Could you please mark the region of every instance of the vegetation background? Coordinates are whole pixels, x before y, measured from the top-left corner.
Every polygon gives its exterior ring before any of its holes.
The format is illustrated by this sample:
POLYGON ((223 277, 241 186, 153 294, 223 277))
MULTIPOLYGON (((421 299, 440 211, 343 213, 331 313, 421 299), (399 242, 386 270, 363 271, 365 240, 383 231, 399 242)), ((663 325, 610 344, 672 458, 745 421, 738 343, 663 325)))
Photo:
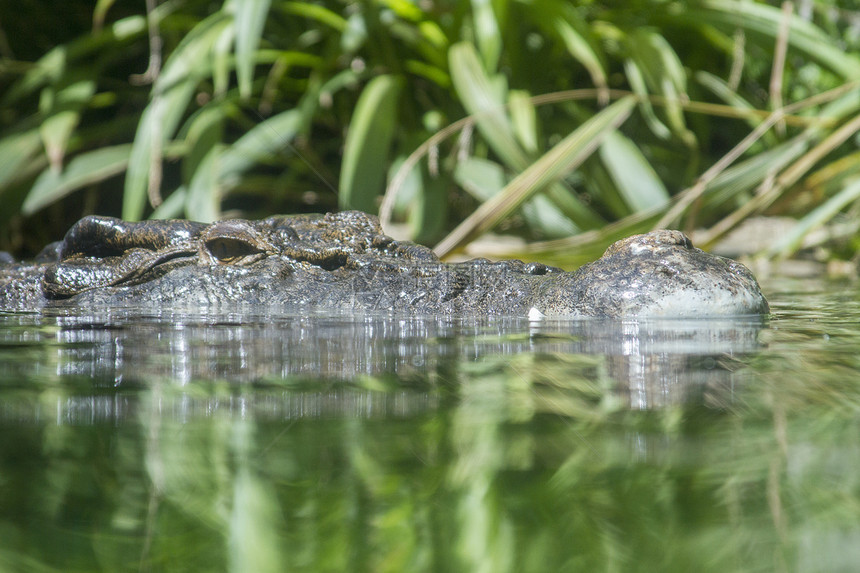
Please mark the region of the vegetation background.
POLYGON ((780 3, 749 0, 639 1, 493 0, 385 0, 296 2, 279 0, 115 0, 48 2, 25 0, 0 6, 0 248, 29 257, 48 241, 59 239, 74 220, 90 212, 133 219, 183 217, 206 221, 219 218, 354 208, 380 213, 384 223, 406 223, 406 234, 447 255, 490 230, 525 237, 516 254, 573 266, 594 255, 616 237, 658 226, 703 230, 697 235, 706 246, 751 215, 771 212, 797 218, 793 232, 775 239, 765 256, 790 257, 819 226, 829 225, 828 246, 846 257, 858 250, 860 174, 860 3, 842 0, 802 0, 780 3))

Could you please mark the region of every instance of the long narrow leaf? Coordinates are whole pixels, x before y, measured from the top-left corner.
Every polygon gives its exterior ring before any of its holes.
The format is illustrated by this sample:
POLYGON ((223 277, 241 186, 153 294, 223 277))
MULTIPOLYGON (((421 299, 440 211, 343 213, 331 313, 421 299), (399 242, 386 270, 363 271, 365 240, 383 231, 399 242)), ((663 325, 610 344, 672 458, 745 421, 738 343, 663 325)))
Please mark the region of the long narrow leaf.
POLYGON ((208 59, 214 44, 230 21, 225 15, 219 13, 208 18, 196 26, 183 40, 165 64, 164 70, 154 86, 155 97, 142 114, 135 137, 125 183, 122 214, 126 220, 139 220, 144 214, 150 171, 153 161, 161 161, 160 157, 152 157, 153 150, 159 150, 175 131, 192 97, 203 70, 207 69, 208 59))
POLYGON ((221 193, 218 176, 220 158, 222 150, 220 145, 213 146, 200 163, 189 185, 185 205, 186 215, 191 219, 203 222, 212 222, 219 218, 221 193))
POLYGON ((236 71, 240 95, 243 99, 250 96, 255 64, 255 51, 259 45, 263 29, 270 6, 270 0, 243 0, 235 3, 236 9, 235 21, 236 47, 236 71))
POLYGON ((131 143, 115 146, 107 147, 81 154, 73 158, 62 172, 58 172, 52 169, 46 169, 38 178, 28 194, 22 207, 22 212, 26 215, 30 215, 42 208, 64 197, 74 191, 83 187, 122 173, 127 167, 131 150, 131 143))
POLYGON ((635 105, 635 99, 630 96, 619 101, 597 114, 560 142, 508 184, 502 192, 483 204, 440 243, 435 249, 439 255, 443 256, 458 248, 476 236, 492 228, 509 215, 527 199, 578 166, 597 149, 605 137, 626 120, 635 105))
POLYGON ((669 194, 665 187, 653 168, 648 162, 633 142, 619 133, 615 132, 607 135, 600 147, 599 155, 615 185, 627 205, 634 211, 640 211, 653 207, 665 206, 669 200, 669 194))
POLYGON ((478 128, 488 143, 507 165, 517 171, 524 169, 528 164, 528 157, 517 144, 511 124, 506 114, 503 95, 494 90, 491 82, 473 46, 468 43, 460 43, 452 46, 449 51, 449 64, 453 83, 459 97, 467 111, 475 117, 478 128))
POLYGON ((160 147, 175 129, 188 103, 193 95, 196 83, 188 81, 175 87, 159 99, 149 105, 143 113, 135 136, 125 180, 122 215, 125 220, 140 220, 144 214, 153 148, 160 147))
POLYGON ((42 113, 47 116, 40 126, 40 133, 52 167, 56 172, 61 169, 70 137, 78 124, 82 111, 89 101, 96 89, 96 84, 94 80, 82 80, 57 90, 51 86, 44 88, 42 96, 42 113))
POLYGON ((493 7, 493 3, 489 0, 471 0, 474 30, 483 61, 484 68, 489 71, 496 71, 501 50, 501 38, 499 27, 493 7))
POLYGON ((390 143, 395 132, 399 97, 403 84, 402 78, 391 76, 379 76, 368 83, 357 102, 345 141, 340 181, 339 203, 342 208, 376 211, 376 198, 380 195, 384 188, 390 143))
POLYGON ((825 224, 844 208, 851 203, 860 199, 860 179, 855 179, 838 193, 812 211, 795 224, 792 230, 784 236, 779 238, 767 253, 769 257, 786 258, 792 255, 801 247, 804 237, 815 229, 825 224))
MULTIPOLYGON (((783 18, 782 12, 779 8, 760 3, 735 0, 707 0, 701 4, 702 9, 687 8, 684 17, 694 21, 708 22, 710 25, 719 26, 730 30, 739 29, 764 35, 775 41, 783 18)), ((847 53, 832 42, 828 36, 811 23, 795 15, 791 19, 788 39, 790 46, 816 60, 845 78, 860 78, 860 61, 855 54, 847 53)))
POLYGON ((0 195, 26 169, 26 165, 33 160, 34 156, 39 152, 41 145, 40 135, 37 127, 27 131, 8 135, 0 139, 0 156, 2 160, 0 164, 0 195))
POLYGON ((592 47, 573 25, 569 21, 558 19, 556 22, 555 29, 560 36, 568 52, 586 68, 594 84, 599 88, 607 88, 607 77, 603 65, 592 47))
POLYGON ((239 176, 251 167, 265 158, 289 145, 301 129, 303 122, 302 110, 292 109, 267 119, 255 126, 223 152, 220 163, 220 178, 228 181, 239 176))

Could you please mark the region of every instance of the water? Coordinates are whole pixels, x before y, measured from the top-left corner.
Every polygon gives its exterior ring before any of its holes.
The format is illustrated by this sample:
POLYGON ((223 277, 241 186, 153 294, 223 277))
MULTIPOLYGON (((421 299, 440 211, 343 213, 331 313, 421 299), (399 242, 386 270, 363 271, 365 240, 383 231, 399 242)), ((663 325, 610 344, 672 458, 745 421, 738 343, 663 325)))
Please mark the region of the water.
POLYGON ((659 321, 530 323, 522 320, 449 320, 379 317, 214 316, 120 310, 101 313, 65 310, 42 315, 0 314, 0 571, 854 571, 860 559, 860 301, 854 285, 783 282, 768 287, 775 316, 769 321, 659 321))

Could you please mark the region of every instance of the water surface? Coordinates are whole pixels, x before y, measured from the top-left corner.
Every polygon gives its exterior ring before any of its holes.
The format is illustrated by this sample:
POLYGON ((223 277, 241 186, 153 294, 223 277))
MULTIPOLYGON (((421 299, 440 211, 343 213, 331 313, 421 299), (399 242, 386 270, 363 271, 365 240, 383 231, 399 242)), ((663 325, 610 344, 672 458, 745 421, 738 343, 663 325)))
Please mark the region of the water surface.
POLYGON ((768 287, 774 313, 770 320, 530 322, 518 319, 467 320, 373 316, 269 316, 65 309, 42 314, 0 314, 0 569, 14 571, 722 571, 854 571, 860 558, 860 305, 854 284, 783 282, 768 287))

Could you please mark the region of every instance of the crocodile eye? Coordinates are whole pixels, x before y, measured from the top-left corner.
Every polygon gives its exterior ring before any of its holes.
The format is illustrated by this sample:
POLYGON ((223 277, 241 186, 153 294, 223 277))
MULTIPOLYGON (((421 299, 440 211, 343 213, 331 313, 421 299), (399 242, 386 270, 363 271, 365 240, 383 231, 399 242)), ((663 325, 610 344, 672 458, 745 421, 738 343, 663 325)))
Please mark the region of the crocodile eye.
POLYGON ((249 255, 263 252, 248 242, 232 238, 219 237, 206 241, 206 247, 212 255, 222 263, 228 264, 237 262, 249 255))

